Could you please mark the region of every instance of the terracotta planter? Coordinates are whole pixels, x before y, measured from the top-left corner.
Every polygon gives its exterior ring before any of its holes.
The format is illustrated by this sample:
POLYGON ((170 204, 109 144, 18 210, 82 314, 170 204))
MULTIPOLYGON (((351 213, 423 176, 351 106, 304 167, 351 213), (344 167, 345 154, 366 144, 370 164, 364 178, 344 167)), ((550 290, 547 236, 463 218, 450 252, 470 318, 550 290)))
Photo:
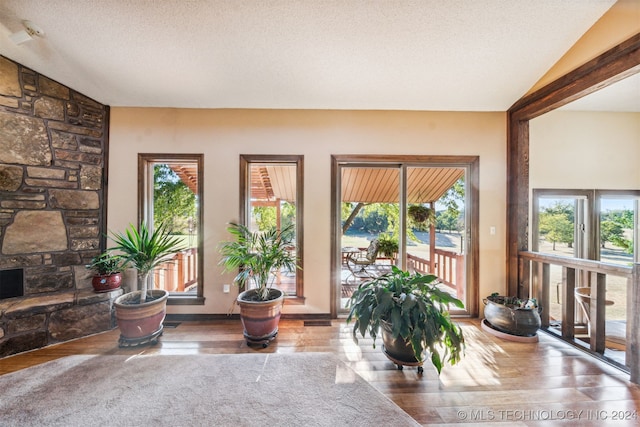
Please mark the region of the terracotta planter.
POLYGON ((94 275, 92 279, 92 285, 95 292, 99 293, 106 292, 117 289, 121 286, 122 280, 122 273, 114 273, 107 275, 94 275))
POLYGON ((383 344, 383 352, 389 359, 397 365, 398 369, 402 369, 402 366, 418 366, 420 374, 422 371, 422 365, 424 360, 418 360, 415 356, 411 342, 400 337, 394 339, 392 333, 392 327, 390 323, 381 320, 381 332, 383 344))
POLYGON ((117 298, 114 303, 116 310, 116 318, 121 334, 119 342, 121 347, 139 345, 149 343, 156 343, 158 338, 162 333, 163 327, 162 323, 166 314, 166 304, 169 292, 165 290, 152 290, 148 294, 146 303, 141 304, 132 302, 139 299, 141 291, 136 291, 125 294, 117 298), (151 294, 153 300, 149 299, 151 294))
POLYGON ((520 336, 534 336, 541 325, 541 321, 539 313, 540 308, 536 309, 520 308, 513 308, 503 304, 505 296, 492 296, 483 300, 485 306, 484 313, 486 321, 495 329, 505 333, 520 336))
POLYGON ((251 299, 256 292, 252 289, 239 294, 237 298, 237 303, 240 308, 240 315, 244 330, 244 336, 247 340, 247 344, 260 344, 264 347, 268 346, 269 342, 275 338, 278 332, 278 326, 284 301, 284 293, 276 289, 270 289, 270 295, 272 299, 265 301, 255 301, 251 299))

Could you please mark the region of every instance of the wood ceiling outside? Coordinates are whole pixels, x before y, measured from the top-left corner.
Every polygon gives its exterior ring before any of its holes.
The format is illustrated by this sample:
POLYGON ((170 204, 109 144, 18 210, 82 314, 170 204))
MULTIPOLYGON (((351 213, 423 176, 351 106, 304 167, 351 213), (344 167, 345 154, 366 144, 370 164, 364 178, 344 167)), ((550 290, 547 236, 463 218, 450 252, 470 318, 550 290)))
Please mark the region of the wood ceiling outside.
POLYGON ((296 192, 296 166, 292 164, 280 165, 277 164, 253 163, 250 165, 251 187, 251 199, 257 201, 270 201, 283 200, 291 202, 295 202, 296 192))
MULTIPOLYGON (((381 203, 396 203, 399 199, 399 169, 395 168, 373 167, 344 167, 342 175, 342 200, 346 202, 381 203)), ((295 165, 285 165, 253 163, 250 168, 251 180, 251 195, 253 200, 266 201, 284 200, 293 202, 295 198, 296 169, 295 165)), ((407 167, 408 203, 425 203, 437 201, 458 179, 464 176, 464 169, 458 168, 436 167, 427 167, 421 168, 407 167)), ((197 194, 197 168, 195 164, 181 163, 183 164, 169 164, 171 168, 192 191, 197 194)))
MULTIPOLYGON (((342 201, 347 202, 380 203, 397 203, 399 199, 399 168, 390 168, 344 167, 342 171, 342 201)), ((407 180, 408 190, 407 199, 409 203, 424 203, 433 202, 441 198, 446 192, 459 179, 464 176, 464 169, 456 168, 434 167, 415 168, 410 166, 407 170, 407 180)))
POLYGON ((197 164, 193 163, 166 163, 187 186, 194 194, 198 194, 197 189, 197 164))

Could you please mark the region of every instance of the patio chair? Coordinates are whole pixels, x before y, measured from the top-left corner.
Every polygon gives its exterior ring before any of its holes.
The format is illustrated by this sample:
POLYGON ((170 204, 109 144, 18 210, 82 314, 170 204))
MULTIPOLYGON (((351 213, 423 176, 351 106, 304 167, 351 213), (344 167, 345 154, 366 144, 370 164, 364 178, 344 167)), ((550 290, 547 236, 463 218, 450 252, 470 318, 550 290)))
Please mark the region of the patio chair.
POLYGON ((379 242, 377 239, 373 239, 365 251, 354 254, 350 254, 347 258, 347 266, 353 275, 354 277, 363 278, 367 277, 371 278, 375 277, 375 265, 379 250, 379 242))

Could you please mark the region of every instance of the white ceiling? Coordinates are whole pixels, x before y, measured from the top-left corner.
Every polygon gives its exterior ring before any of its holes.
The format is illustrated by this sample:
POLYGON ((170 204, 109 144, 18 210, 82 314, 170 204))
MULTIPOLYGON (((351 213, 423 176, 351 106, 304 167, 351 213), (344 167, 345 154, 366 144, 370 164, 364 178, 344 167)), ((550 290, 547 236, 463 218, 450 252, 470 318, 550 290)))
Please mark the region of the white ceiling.
POLYGON ((105 104, 115 106, 223 108, 448 110, 455 111, 504 111, 529 90, 562 55, 611 7, 616 0, 358 0, 1 0, 0 5, 0 53, 105 104), (8 36, 23 29, 21 20, 33 20, 46 34, 18 46, 8 36))

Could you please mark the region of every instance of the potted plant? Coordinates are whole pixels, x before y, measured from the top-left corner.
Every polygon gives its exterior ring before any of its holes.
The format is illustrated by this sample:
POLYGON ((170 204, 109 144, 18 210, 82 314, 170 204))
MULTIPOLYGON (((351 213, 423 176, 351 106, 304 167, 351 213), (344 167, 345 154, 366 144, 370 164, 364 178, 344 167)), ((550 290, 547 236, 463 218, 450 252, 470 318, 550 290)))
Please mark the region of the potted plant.
POLYGON ((459 361, 464 347, 464 339, 461 329, 451 320, 448 308, 450 304, 462 309, 463 303, 451 295, 437 288, 437 277, 433 275, 423 275, 419 273, 410 273, 393 266, 391 272, 363 283, 355 290, 348 303, 350 310, 347 321, 355 320, 353 328, 353 336, 356 343, 358 331, 364 338, 367 331, 372 338, 374 349, 377 336, 381 329, 384 354, 401 369, 403 365, 418 366, 418 372, 422 372, 425 351, 431 352, 431 360, 439 374, 444 363, 448 361, 453 365, 459 361))
POLYGON ((379 245, 378 249, 380 254, 391 259, 393 264, 398 252, 399 248, 397 239, 394 239, 386 234, 380 234, 378 238, 379 245))
POLYGON ((110 249, 121 252, 125 264, 137 269, 137 276, 138 290, 127 293, 117 298, 114 303, 116 310, 116 317, 121 334, 120 339, 120 347, 144 344, 150 342, 155 343, 162 332, 162 325, 166 312, 166 301, 170 292, 160 289, 153 289, 153 284, 149 285, 150 273, 160 264, 167 261, 176 253, 180 252, 183 248, 180 238, 171 235, 166 225, 162 224, 151 231, 144 222, 137 228, 131 224, 124 233, 112 233, 111 238, 116 245, 110 249))
POLYGON ((417 227, 421 229, 425 229, 435 223, 436 219, 436 214, 434 209, 425 206, 421 204, 413 204, 409 206, 407 211, 409 216, 417 227))
POLYGON ((274 228, 266 231, 252 231, 245 225, 234 223, 230 223, 227 230, 235 239, 221 243, 220 252, 222 256, 220 263, 226 271, 238 271, 233 281, 242 290, 236 299, 236 303, 240 306, 240 315, 244 330, 244 336, 249 344, 258 343, 265 347, 274 339, 278 331, 278 325, 284 300, 284 292, 272 286, 276 276, 283 268, 292 271, 298 268, 297 260, 292 250, 293 224, 280 230, 274 228))
POLYGON ((91 263, 85 266, 89 269, 93 270, 94 274, 92 278, 92 284, 94 291, 99 293, 106 292, 117 289, 121 286, 122 280, 122 275, 123 261, 120 255, 113 254, 109 251, 105 251, 92 258, 91 263))
POLYGON ((504 333, 519 336, 531 337, 536 335, 541 325, 540 308, 535 298, 523 299, 511 296, 504 296, 494 293, 483 300, 485 307, 484 311, 485 319, 492 328, 504 333))

